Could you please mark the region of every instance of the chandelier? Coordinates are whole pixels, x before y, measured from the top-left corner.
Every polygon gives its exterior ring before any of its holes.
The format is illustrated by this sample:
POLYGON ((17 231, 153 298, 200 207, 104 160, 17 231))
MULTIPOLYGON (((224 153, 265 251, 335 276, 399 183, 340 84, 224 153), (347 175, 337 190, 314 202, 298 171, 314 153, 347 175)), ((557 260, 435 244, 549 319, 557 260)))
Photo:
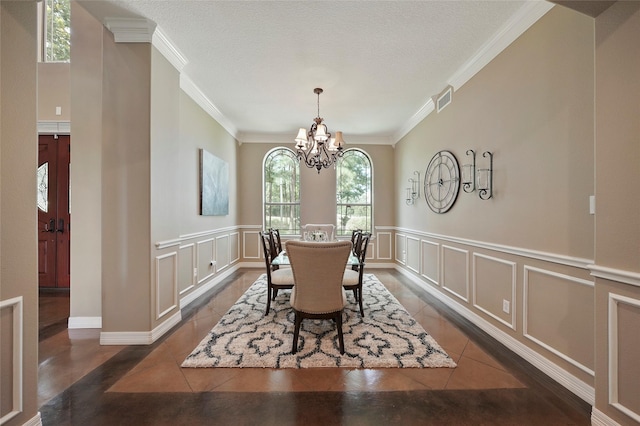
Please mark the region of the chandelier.
POLYGON ((319 98, 324 89, 315 87, 314 92, 318 95, 318 114, 308 131, 304 128, 300 128, 295 139, 298 160, 304 160, 305 165, 310 168, 316 168, 319 175, 321 168, 327 168, 336 163, 339 158, 343 156, 343 147, 345 143, 341 131, 336 131, 335 138, 332 138, 319 113, 319 98))

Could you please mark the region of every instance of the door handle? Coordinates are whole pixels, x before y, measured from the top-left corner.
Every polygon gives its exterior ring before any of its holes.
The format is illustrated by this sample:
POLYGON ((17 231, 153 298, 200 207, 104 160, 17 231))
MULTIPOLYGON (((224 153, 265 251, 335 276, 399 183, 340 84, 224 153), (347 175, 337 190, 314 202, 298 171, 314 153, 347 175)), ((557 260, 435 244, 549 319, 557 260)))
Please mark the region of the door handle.
POLYGON ((45 224, 45 232, 50 232, 52 233, 56 231, 56 229, 55 218, 51 218, 48 224, 45 224))
POLYGON ((59 219, 58 226, 57 232, 64 233, 64 219, 59 219))

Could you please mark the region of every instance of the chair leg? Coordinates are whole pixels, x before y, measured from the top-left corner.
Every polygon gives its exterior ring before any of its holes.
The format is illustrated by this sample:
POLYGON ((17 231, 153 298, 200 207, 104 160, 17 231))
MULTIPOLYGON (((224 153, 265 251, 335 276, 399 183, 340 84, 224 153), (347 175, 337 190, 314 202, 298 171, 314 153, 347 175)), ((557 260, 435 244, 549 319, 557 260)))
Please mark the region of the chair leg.
POLYGON ((342 311, 340 311, 337 315, 336 319, 336 323, 338 334, 339 345, 340 353, 344 355, 344 342, 342 328, 342 311))
POLYGON ((361 285, 358 289, 358 299, 360 310, 361 316, 364 317, 363 303, 362 296, 362 288, 361 285))
POLYGON ((267 302, 266 310, 265 312, 265 316, 269 314, 271 299, 271 295, 272 291, 271 287, 268 287, 267 302))
POLYGON ((296 312, 295 315, 295 321, 294 334, 293 339, 292 354, 295 354, 297 351, 297 344, 299 335, 299 331, 301 324, 302 320, 302 316, 300 315, 296 312))
POLYGON ((353 288, 352 290, 355 300, 358 301, 358 293, 357 288, 353 288))
POLYGON ((276 288, 273 289, 272 300, 275 300, 276 296, 277 298, 278 289, 276 288))

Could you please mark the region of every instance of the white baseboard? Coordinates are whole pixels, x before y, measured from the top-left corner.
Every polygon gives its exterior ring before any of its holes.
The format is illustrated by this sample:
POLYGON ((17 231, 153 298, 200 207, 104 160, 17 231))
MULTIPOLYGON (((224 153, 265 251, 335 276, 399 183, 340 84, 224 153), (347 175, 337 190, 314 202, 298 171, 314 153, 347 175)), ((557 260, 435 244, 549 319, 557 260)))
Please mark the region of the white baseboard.
POLYGON ((591 421, 592 426, 621 426, 620 424, 609 417, 601 411, 594 407, 592 410, 591 421))
POLYGON ((23 426, 42 426, 41 412, 37 412, 37 414, 33 417, 23 424, 23 426))
POLYGON ((515 353, 526 360, 545 374, 588 403, 593 406, 595 402, 595 389, 544 357, 533 350, 496 327, 470 310, 466 307, 453 300, 399 265, 395 265, 396 269, 402 273, 423 289, 464 317, 515 353))
POLYGON ((151 331, 137 332, 101 332, 100 337, 100 345, 148 345, 153 343, 174 326, 180 322, 182 318, 180 310, 151 331))
POLYGON ((87 328, 96 329, 94 328, 101 329, 102 327, 102 317, 69 317, 68 322, 68 329, 89 329, 87 328))

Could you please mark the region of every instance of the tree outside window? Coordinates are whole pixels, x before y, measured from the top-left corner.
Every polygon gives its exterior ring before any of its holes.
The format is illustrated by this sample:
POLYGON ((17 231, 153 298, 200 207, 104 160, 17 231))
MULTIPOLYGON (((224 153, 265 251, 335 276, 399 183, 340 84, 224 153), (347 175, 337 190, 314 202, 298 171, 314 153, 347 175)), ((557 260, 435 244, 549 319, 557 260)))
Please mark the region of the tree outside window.
POLYGON ((45 62, 68 62, 70 59, 70 0, 45 0, 44 17, 43 46, 45 62))
POLYGON ((361 229, 368 232, 372 232, 372 164, 368 154, 358 149, 347 149, 336 167, 337 189, 336 199, 337 207, 337 235, 343 236, 350 235, 353 229, 361 229))
POLYGON ((265 229, 274 228, 279 229, 281 234, 287 235, 300 234, 300 196, 299 163, 295 154, 288 148, 278 148, 271 151, 265 156, 264 165, 264 223, 265 229))

